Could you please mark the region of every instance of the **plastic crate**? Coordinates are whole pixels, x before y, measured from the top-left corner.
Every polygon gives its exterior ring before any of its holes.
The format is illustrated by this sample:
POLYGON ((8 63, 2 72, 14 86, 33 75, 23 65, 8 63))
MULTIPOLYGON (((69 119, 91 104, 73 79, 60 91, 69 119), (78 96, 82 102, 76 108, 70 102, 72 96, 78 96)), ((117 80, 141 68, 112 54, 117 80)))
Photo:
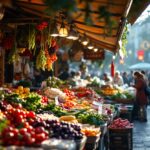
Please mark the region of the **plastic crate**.
POLYGON ((109 150, 132 150, 133 148, 133 133, 132 129, 133 130, 132 128, 122 129, 113 129, 109 128, 108 136, 109 146, 109 150))

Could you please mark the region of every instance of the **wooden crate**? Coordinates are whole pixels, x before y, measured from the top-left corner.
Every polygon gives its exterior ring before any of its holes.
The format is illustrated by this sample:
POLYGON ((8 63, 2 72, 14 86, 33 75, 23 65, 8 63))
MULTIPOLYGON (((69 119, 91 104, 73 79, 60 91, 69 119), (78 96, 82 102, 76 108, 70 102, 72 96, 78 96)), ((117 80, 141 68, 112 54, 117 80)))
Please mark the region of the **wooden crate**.
POLYGON ((133 130, 132 128, 122 129, 113 129, 109 128, 108 137, 109 145, 109 149, 112 150, 132 150, 133 148, 133 130))

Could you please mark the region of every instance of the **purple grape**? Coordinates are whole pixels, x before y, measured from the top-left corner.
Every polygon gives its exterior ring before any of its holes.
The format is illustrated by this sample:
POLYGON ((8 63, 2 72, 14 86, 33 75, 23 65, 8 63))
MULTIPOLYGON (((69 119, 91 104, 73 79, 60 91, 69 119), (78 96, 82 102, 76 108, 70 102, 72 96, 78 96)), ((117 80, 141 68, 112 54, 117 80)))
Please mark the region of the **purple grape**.
POLYGON ((67 139, 68 137, 68 135, 67 134, 63 134, 60 136, 64 139, 67 139))
POLYGON ((50 129, 50 124, 46 124, 46 128, 45 126, 46 129, 50 129))
POLYGON ((62 125, 69 127, 69 124, 65 122, 61 122, 62 125))

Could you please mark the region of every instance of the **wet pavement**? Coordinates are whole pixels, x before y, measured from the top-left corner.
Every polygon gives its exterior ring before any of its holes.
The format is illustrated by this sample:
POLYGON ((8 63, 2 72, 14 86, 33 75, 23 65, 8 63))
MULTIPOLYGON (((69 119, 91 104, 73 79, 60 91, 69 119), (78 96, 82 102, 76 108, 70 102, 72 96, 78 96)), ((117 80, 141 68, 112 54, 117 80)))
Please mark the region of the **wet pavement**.
POLYGON ((150 150, 150 106, 148 106, 147 110, 148 120, 145 124, 145 122, 134 121, 133 137, 133 150, 150 150))

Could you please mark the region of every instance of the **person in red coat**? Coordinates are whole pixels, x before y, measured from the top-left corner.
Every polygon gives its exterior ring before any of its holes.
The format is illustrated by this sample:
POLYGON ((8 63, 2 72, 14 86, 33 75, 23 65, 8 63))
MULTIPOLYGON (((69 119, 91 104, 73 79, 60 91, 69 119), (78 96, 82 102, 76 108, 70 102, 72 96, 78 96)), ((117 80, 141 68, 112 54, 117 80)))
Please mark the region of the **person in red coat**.
POLYGON ((134 113, 133 117, 142 121, 147 121, 147 115, 146 111, 147 113, 146 108, 148 103, 148 99, 145 91, 146 87, 146 81, 144 80, 144 76, 139 72, 135 72, 134 75, 135 81, 135 85, 132 86, 136 88, 136 98, 135 100, 133 113, 134 113))

